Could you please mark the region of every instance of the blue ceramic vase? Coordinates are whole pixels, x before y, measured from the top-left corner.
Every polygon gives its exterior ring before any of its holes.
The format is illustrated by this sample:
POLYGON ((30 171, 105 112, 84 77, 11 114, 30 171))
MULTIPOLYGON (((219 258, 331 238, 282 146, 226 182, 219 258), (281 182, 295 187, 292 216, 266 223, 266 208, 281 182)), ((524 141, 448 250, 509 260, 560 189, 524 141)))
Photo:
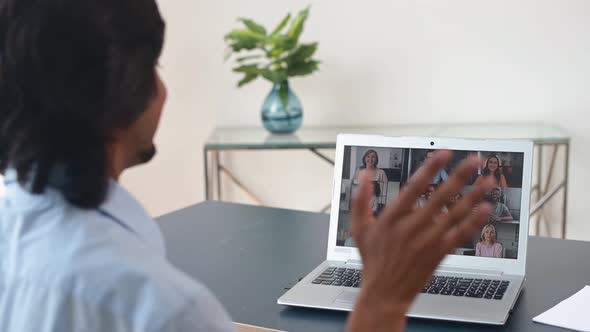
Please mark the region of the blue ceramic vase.
POLYGON ((266 98, 262 107, 261 114, 262 121, 265 128, 272 133, 282 134, 293 133, 301 126, 303 117, 302 112, 302 107, 298 98, 293 92, 289 86, 288 80, 282 83, 274 83, 272 89, 266 98))

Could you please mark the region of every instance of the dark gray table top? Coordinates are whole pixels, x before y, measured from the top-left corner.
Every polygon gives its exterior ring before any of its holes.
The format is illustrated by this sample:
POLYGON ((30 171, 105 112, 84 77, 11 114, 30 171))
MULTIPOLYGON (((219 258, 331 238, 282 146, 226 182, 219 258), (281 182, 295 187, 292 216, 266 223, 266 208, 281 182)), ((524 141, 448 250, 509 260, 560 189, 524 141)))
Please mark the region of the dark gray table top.
MULTIPOLYGON (((325 259, 329 220, 328 215, 323 214, 209 201, 198 204, 157 218, 165 238, 168 257, 175 266, 207 285, 226 308, 235 321, 289 331, 324 332, 344 330, 347 314, 342 312, 286 307, 276 304, 276 299, 285 292, 287 287, 309 272, 325 259)), ((533 323, 532 318, 590 284, 590 243, 577 241, 531 237, 529 243, 527 269, 527 281, 513 313, 505 326, 490 326, 419 319, 410 319, 407 327, 408 331, 535 331, 562 331, 563 329, 533 323)))

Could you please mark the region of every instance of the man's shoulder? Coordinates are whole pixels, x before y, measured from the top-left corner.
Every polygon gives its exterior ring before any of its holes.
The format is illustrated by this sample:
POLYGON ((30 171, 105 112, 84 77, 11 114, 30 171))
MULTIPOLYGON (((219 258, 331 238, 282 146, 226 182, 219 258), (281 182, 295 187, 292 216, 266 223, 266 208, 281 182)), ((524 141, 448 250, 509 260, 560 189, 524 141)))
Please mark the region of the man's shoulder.
MULTIPOLYGON (((199 313, 214 309, 222 317, 225 312, 204 285, 192 279, 169 263, 162 252, 148 245, 132 232, 119 230, 98 214, 87 211, 52 211, 52 218, 46 213, 39 213, 39 217, 27 217, 23 221, 30 223, 26 227, 17 220, 13 220, 4 235, 2 258, 4 264, 0 278, 11 289, 11 293, 0 294, 7 303, 20 303, 33 288, 37 305, 52 303, 70 304, 82 318, 87 313, 89 321, 100 318, 104 321, 115 321, 125 325, 138 327, 132 330, 153 330, 183 315, 195 315, 206 321, 208 315, 199 313), (21 232, 20 239, 12 235, 16 232, 21 232)), ((48 315, 58 315, 49 311, 48 315)))
MULTIPOLYGON (((160 303, 165 309, 173 311, 175 306, 183 305, 193 297, 198 296, 204 287, 178 270, 167 261, 163 252, 157 250, 141 239, 139 235, 113 224, 111 220, 91 210, 62 208, 58 210, 54 208, 36 216, 27 215, 24 222, 28 223, 26 230, 21 239, 6 241, 4 255, 11 255, 20 262, 13 270, 4 272, 26 279, 39 287, 76 297, 89 303, 108 306, 135 307, 142 303, 160 303)), ((18 226, 16 221, 9 233, 14 233, 24 226, 18 226)))
MULTIPOLYGON (((100 253, 107 259, 94 261, 87 266, 77 270, 63 280, 68 284, 76 280, 83 280, 82 284, 85 284, 83 296, 89 301, 109 310, 115 312, 122 310, 130 317, 135 317, 148 327, 163 326, 172 321, 178 320, 184 325, 187 316, 194 316, 203 323, 214 317, 223 317, 223 321, 228 321, 226 313, 206 286, 177 269, 162 255, 140 250, 121 250, 114 248, 109 248, 107 253, 100 253)), ((87 250, 89 256, 93 255, 87 250)))
POLYGON ((89 295, 100 301, 109 300, 122 301, 126 304, 131 304, 139 299, 148 300, 147 303, 158 303, 171 309, 184 304, 200 294, 204 288, 201 284, 190 278, 170 264, 164 253, 156 250, 134 233, 110 227, 100 227, 105 223, 112 222, 94 214, 88 214, 89 218, 85 221, 93 225, 80 229, 66 230, 57 236, 63 243, 71 236, 71 247, 60 257, 56 257, 56 276, 60 275, 59 271, 63 271, 60 282, 68 285, 76 283, 83 286, 84 294, 89 295))
POLYGON ((110 326, 107 330, 128 331, 164 331, 169 324, 181 326, 178 330, 184 330, 205 324, 229 322, 227 315, 217 300, 203 284, 190 278, 174 267, 163 257, 151 256, 147 252, 145 259, 138 259, 126 252, 109 248, 102 248, 94 250, 86 250, 81 254, 64 258, 56 251, 53 264, 38 264, 34 272, 21 278, 5 278, 12 290, 10 303, 18 303, 33 289, 37 305, 48 306, 45 319, 67 320, 73 309, 77 314, 76 327, 88 330, 90 322, 110 326), (127 326, 123 329, 110 329, 116 327, 127 326), (71 261, 75 256, 77 263, 71 261), (52 305, 58 303, 59 307, 52 305))

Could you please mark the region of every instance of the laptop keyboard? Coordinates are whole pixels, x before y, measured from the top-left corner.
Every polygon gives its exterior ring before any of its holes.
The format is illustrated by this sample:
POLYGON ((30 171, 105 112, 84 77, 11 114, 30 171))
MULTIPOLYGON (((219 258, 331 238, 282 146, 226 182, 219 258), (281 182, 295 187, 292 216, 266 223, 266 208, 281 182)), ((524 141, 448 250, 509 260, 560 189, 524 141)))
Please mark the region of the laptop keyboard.
POLYGON ((314 284, 328 285, 339 286, 352 287, 359 288, 361 281, 361 270, 357 269, 347 268, 343 268, 329 267, 321 274, 311 282, 314 284))
POLYGON ((510 282, 505 280, 481 279, 465 278, 441 276, 433 276, 430 281, 426 284, 422 290, 422 293, 446 295, 447 296, 462 296, 474 298, 481 298, 498 300, 502 299, 508 287, 510 282))
MULTIPOLYGON (((488 299, 501 300, 503 297, 510 283, 508 280, 464 278, 459 277, 439 276, 434 275, 431 279, 423 288, 421 292, 435 295, 452 296, 488 299)), ((345 268, 329 267, 313 280, 312 284, 350 287, 359 288, 361 284, 362 277, 362 273, 360 269, 345 268)))

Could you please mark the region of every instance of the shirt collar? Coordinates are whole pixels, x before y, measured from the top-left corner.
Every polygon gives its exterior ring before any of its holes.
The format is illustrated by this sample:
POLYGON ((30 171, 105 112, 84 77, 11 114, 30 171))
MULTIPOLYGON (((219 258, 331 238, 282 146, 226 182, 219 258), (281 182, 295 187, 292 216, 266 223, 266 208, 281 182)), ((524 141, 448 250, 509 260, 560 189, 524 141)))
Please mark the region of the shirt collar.
POLYGON ((99 208, 99 211, 105 212, 123 224, 161 254, 165 255, 165 248, 162 234, 156 222, 151 218, 147 212, 141 205, 125 188, 115 181, 111 179, 109 182, 109 188, 106 200, 99 208))
MULTIPOLYGON (((141 205, 126 189, 114 180, 109 179, 109 186, 106 199, 96 211, 104 216, 117 227, 122 227, 133 233, 155 250, 165 256, 165 247, 162 234, 158 226, 141 205)), ((8 169, 5 174, 6 193, 25 199, 31 195, 27 184, 23 187, 17 183, 17 172, 13 169, 8 169)), ((43 195, 50 199, 50 201, 55 201, 52 197, 59 196, 59 200, 63 200, 65 205, 66 203, 62 195, 52 188, 48 188, 43 195)), ((48 205, 49 201, 44 200, 48 205)))

